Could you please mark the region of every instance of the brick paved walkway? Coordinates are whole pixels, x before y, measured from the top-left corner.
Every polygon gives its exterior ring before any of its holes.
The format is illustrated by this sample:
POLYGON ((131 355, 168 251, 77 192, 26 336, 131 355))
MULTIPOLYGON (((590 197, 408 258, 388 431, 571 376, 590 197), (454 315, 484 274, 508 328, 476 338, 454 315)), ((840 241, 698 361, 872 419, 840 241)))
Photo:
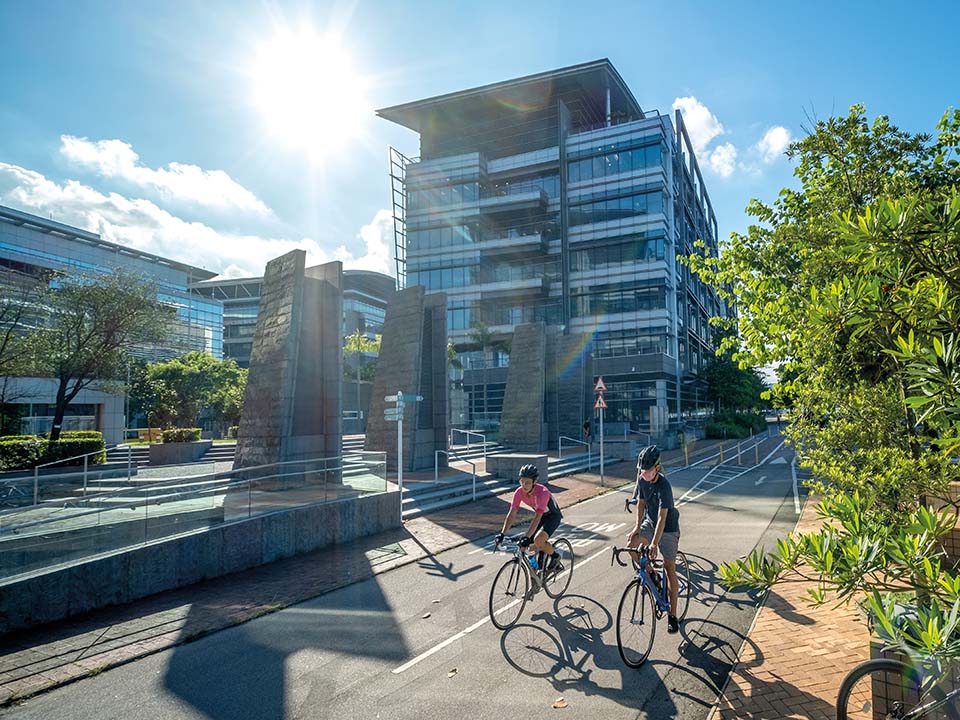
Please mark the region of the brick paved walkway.
MULTIPOLYGON (((773 718, 823 720, 833 720, 836 716, 834 702, 844 676, 853 666, 869 657, 869 635, 857 609, 853 605, 837 609, 830 605, 812 609, 804 597, 814 583, 799 582, 780 585, 768 594, 744 645, 711 720, 758 719, 769 720, 773 718)), ((797 527, 798 531, 815 530, 821 522, 815 512, 816 500, 810 499, 806 503, 797 527)))

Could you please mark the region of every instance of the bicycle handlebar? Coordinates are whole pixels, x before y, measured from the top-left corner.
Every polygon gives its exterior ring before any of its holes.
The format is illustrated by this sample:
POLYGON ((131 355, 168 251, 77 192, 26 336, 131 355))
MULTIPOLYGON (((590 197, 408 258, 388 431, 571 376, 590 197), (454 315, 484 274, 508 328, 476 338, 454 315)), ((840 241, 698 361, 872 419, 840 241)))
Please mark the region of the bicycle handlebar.
POLYGON ((636 497, 625 499, 625 509, 628 513, 632 514, 632 509, 631 511, 630 506, 638 504, 638 500, 636 497))
MULTIPOLYGON (((627 563, 620 559, 620 555, 624 553, 635 553, 642 558, 649 558, 649 547, 641 545, 634 549, 628 548, 619 548, 615 546, 612 547, 611 566, 613 566, 615 560, 621 566, 626 567, 627 563)), ((655 563, 653 567, 660 567, 655 564, 659 561, 651 561, 655 563)))

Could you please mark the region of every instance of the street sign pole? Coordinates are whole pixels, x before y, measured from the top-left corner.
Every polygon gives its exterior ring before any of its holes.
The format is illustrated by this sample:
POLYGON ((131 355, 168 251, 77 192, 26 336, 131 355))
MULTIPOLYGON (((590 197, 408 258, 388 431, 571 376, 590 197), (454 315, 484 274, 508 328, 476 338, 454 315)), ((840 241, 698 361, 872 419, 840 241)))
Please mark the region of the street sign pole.
POLYGON ((397 396, 397 406, 400 411, 398 414, 398 454, 398 482, 400 501, 400 516, 402 525, 403 482, 403 437, 402 433, 403 421, 402 411, 403 405, 403 393, 398 391, 397 396))
POLYGON ((604 472, 604 428, 603 430, 604 422, 604 410, 601 406, 600 413, 600 471, 601 487, 605 487, 604 472))

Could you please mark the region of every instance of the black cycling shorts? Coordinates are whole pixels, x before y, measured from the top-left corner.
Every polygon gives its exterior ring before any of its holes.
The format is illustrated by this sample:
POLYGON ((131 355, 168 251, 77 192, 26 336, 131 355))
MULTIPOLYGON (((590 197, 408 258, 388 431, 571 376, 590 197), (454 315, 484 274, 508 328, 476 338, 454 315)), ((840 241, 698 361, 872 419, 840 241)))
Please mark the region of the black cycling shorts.
POLYGON ((537 527, 533 534, 534 537, 540 530, 544 530, 549 538, 557 529, 561 523, 562 519, 562 514, 557 510, 545 514, 541 517, 537 527))

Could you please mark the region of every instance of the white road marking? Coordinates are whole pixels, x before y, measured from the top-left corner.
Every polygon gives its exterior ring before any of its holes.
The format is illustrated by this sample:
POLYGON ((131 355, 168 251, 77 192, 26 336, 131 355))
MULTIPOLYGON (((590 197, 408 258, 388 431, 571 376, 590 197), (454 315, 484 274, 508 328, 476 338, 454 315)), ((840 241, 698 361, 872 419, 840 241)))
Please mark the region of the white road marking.
MULTIPOLYGON (((405 671, 482 626, 491 619, 486 614, 483 618, 461 631, 425 651, 419 655, 413 658, 406 663, 392 670, 392 674, 399 674, 405 671)), ((609 549, 605 548, 604 549, 579 562, 575 562, 575 567, 579 568, 600 556, 609 552, 609 549)), ((506 610, 510 607, 519 602, 519 598, 498 611, 498 613, 506 610)))
POLYGON ((761 484, 766 478, 765 474, 764 476, 760 476, 760 478, 755 481, 755 486, 757 486, 761 484))

